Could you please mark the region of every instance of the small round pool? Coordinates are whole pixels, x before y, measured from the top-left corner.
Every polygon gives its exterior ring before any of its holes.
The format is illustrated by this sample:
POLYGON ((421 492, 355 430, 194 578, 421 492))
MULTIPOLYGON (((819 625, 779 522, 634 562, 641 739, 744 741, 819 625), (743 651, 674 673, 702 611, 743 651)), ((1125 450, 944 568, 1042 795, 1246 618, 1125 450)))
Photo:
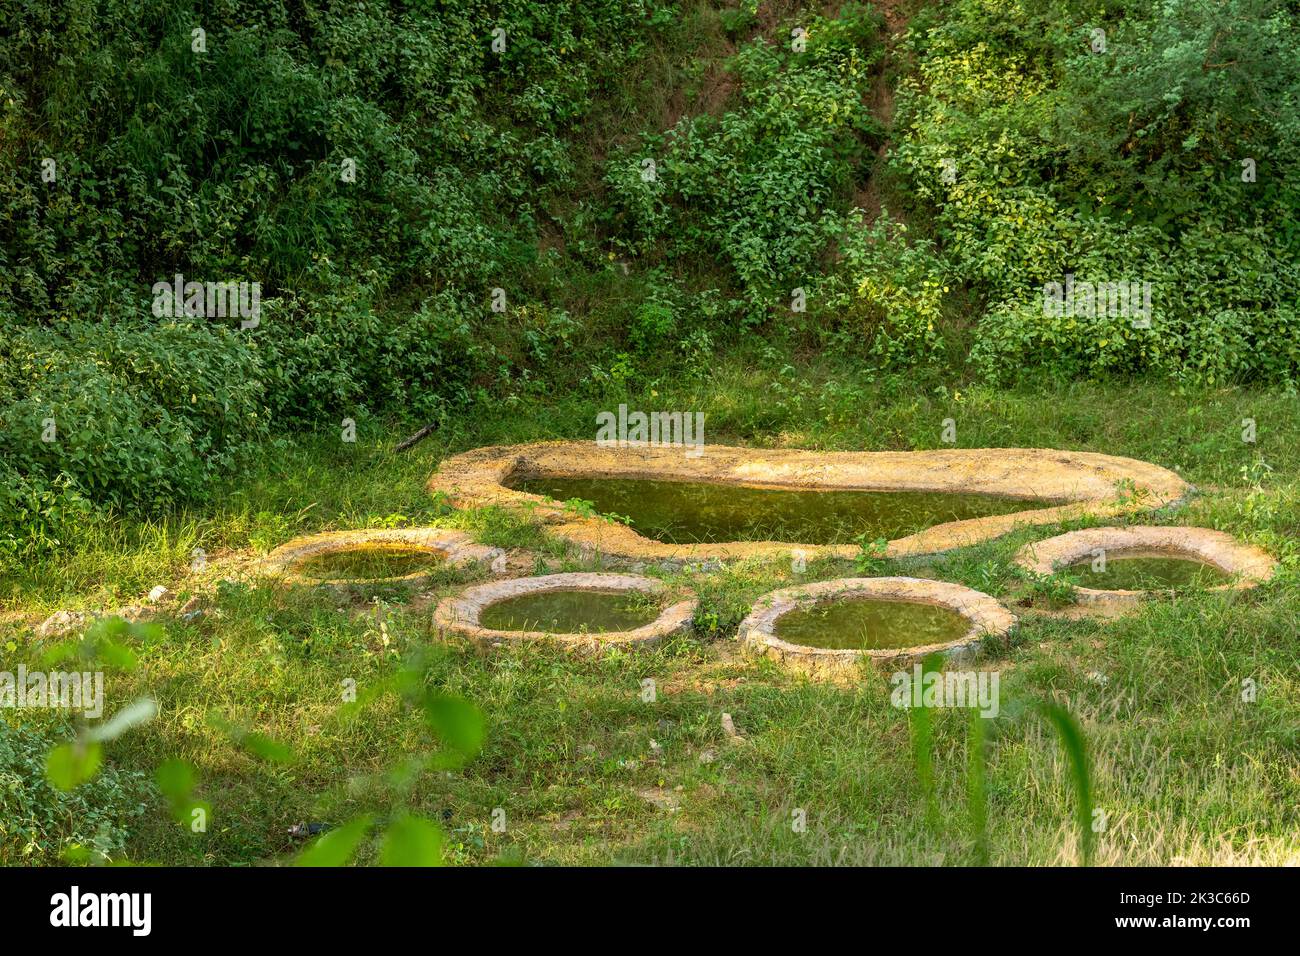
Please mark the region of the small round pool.
POLYGON ((749 616, 739 626, 738 637, 747 652, 772 658, 788 667, 811 676, 834 679, 855 676, 863 659, 891 665, 914 661, 936 652, 952 658, 972 655, 987 636, 1007 634, 1016 623, 1016 617, 992 597, 954 583, 906 577, 838 579, 773 591, 757 600, 749 616))
POLYGON ((1017 554, 1016 564, 1038 575, 1059 574, 1070 579, 1076 599, 1082 604, 1134 605, 1143 600, 1192 591, 1229 592, 1253 587, 1271 577, 1277 562, 1261 549, 1242 543, 1226 533, 1204 528, 1168 526, 1133 526, 1082 529, 1027 545, 1017 554))
POLYGON ((294 539, 272 551, 259 567, 260 572, 296 584, 342 586, 354 584, 381 585, 418 582, 442 565, 491 564, 505 553, 500 550, 475 544, 465 532, 435 528, 409 528, 405 529, 370 529, 322 533, 294 539))
POLYGON ((565 573, 490 582, 470 588, 441 602, 435 611, 434 622, 445 631, 488 645, 531 640, 547 640, 579 649, 598 650, 613 646, 635 647, 652 645, 689 628, 697 603, 693 596, 673 594, 661 581, 635 574, 565 573))

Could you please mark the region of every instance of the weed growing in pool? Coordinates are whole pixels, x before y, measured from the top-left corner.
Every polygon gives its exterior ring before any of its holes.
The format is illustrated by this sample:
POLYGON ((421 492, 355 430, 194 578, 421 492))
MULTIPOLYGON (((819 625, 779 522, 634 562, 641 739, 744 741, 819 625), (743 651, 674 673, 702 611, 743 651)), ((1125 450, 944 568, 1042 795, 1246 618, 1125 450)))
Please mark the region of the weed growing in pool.
POLYGON ((568 499, 563 502, 565 509, 581 517, 588 518, 600 517, 599 513, 596 511, 595 502, 576 497, 568 499))
POLYGON ((630 516, 622 515, 611 512, 605 513, 597 510, 595 502, 582 498, 574 497, 563 501, 564 509, 582 518, 598 519, 613 523, 617 523, 632 526, 635 522, 630 516))
POLYGON ((1074 584, 1069 578, 1056 573, 1050 574, 1040 574, 1027 569, 1017 568, 1013 572, 1025 582, 1025 594, 1032 601, 1045 601, 1050 608, 1065 607, 1076 603, 1074 584))

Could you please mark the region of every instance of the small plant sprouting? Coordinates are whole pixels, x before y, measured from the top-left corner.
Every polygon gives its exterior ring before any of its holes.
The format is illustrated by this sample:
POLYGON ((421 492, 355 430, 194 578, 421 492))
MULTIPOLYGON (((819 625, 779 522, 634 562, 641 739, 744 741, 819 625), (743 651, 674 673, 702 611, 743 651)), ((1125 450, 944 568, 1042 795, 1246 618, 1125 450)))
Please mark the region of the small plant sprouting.
POLYGON ((1073 605, 1076 601, 1074 587, 1076 583, 1067 576, 1056 573, 1048 574, 1040 574, 1027 569, 1016 569, 1018 573, 1026 583, 1025 595, 1031 600, 1041 600, 1046 602, 1049 607, 1055 608, 1073 605))
POLYGON ((599 516, 593 501, 575 497, 568 499, 563 503, 566 510, 584 518, 594 518, 599 516))
POLYGON ((1244 483, 1250 487, 1252 491, 1257 492, 1262 491, 1265 484, 1270 478, 1274 470, 1270 465, 1261 458, 1257 458, 1251 462, 1240 467, 1239 472, 1244 483))
POLYGON ((1007 574, 1007 566, 995 560, 989 560, 979 564, 975 570, 979 580, 979 589, 987 593, 995 593, 1001 590, 1003 582, 1007 574))
POLYGON ((618 523, 630 526, 634 523, 630 516, 598 512, 593 501, 574 497, 563 502, 565 509, 583 518, 594 518, 614 523, 618 523))
POLYGON ((854 558, 855 567, 860 575, 869 576, 879 573, 883 565, 888 544, 887 540, 879 537, 869 541, 864 533, 856 539, 860 551, 854 558))
POLYGON ((1114 483, 1117 502, 1124 507, 1131 507, 1139 505, 1148 495, 1147 489, 1140 489, 1132 478, 1121 478, 1114 483))

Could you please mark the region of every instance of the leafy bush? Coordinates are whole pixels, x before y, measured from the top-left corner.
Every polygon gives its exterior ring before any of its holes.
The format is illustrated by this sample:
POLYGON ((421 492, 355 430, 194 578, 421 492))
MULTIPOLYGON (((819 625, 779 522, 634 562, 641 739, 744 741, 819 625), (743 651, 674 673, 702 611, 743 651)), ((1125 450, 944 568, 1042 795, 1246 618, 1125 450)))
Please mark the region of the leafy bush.
POLYGON ((932 241, 923 239, 908 242, 906 225, 893 222, 886 212, 870 227, 849 230, 839 243, 843 262, 818 291, 818 312, 826 317, 826 324, 846 329, 856 342, 866 342, 868 354, 885 367, 901 367, 935 358, 942 343, 942 302, 948 290, 945 261, 937 255, 932 241))
POLYGON ((1287 172, 1295 169, 1300 129, 1300 76, 1294 64, 1300 41, 1294 11, 1277 0, 1167 0, 1149 14, 1136 12, 1122 19, 1104 17, 1096 26, 1106 29, 1104 55, 1078 43, 1063 72, 1053 138, 1067 150, 1064 187, 1085 197, 1104 183, 1098 203, 1116 214, 1129 210, 1163 225, 1210 208, 1246 225, 1258 211, 1280 201, 1293 209, 1300 189, 1287 172), (1239 162, 1247 156, 1256 160, 1258 177, 1252 203, 1242 203, 1239 162))
POLYGON ((812 17, 805 20, 806 50, 794 52, 787 30, 776 44, 760 36, 742 46, 730 65, 741 85, 740 103, 717 118, 705 115, 684 118, 665 133, 649 135, 611 160, 606 177, 612 196, 613 222, 625 246, 634 253, 690 260, 701 256, 720 260, 750 300, 750 315, 758 319, 777 301, 786 301, 790 288, 812 284, 828 246, 845 228, 846 193, 858 162, 879 142, 880 130, 862 97, 881 52, 879 15, 868 8, 848 4, 835 19, 812 17))
POLYGON ((15 322, 0 323, 0 460, 7 480, 0 483, 0 557, 64 538, 89 501, 129 510, 164 508, 203 494, 214 479, 230 470, 267 431, 259 363, 249 344, 232 331, 182 320, 135 328, 122 324, 68 322, 52 327, 24 327, 15 322))
POLYGON ((415 285, 430 293, 450 285, 481 294, 532 258, 542 206, 566 190, 575 161, 568 137, 579 127, 598 88, 642 49, 647 4, 475 0, 417 11, 395 2, 295 11, 247 0, 199 15, 167 4, 114 1, 90 7, 52 9, 33 0, 2 0, 0 17, 25 26, 0 42, 0 83, 4 144, 0 157, 0 296, 28 320, 49 321, 64 313, 136 317, 150 284, 178 272, 205 280, 260 280, 266 295, 331 287, 335 270, 364 279, 371 301, 415 285), (504 51, 491 49, 494 24, 506 30, 504 51), (43 158, 56 161, 54 182, 41 178, 43 158), (191 31, 205 29, 201 53, 191 31))
POLYGON ((985 377, 1004 382, 1035 365, 1061 375, 1164 374, 1216 383, 1247 378, 1294 380, 1298 374, 1294 310, 1300 291, 1300 232, 1294 227, 1300 87, 1294 64, 1300 45, 1295 18, 1270 0, 1237 0, 1215 5, 1186 0, 1122 9, 1064 0, 1036 0, 1012 6, 960 0, 914 20, 909 42, 919 70, 902 85, 898 101, 900 139, 892 161, 919 196, 935 205, 935 230, 955 283, 969 285, 990 304, 978 325, 973 360, 985 377), (1051 315, 1043 307, 1043 284, 1066 280, 1095 282, 1146 281, 1152 290, 1151 328, 1133 328, 1132 315, 1051 315), (1242 158, 1255 158, 1259 182, 1242 182, 1242 158), (1105 29, 1104 52, 1092 52, 1093 30, 1105 29))
POLYGON ((476 333, 496 319, 486 306, 490 288, 505 288, 514 302, 526 300, 539 283, 537 245, 552 208, 575 189, 575 169, 590 156, 582 132, 597 97, 610 95, 628 62, 672 22, 659 3, 482 1, 414 8, 399 2, 301 8, 244 0, 201 11, 151 0, 54 7, 31 0, 0 0, 0 20, 24 26, 0 36, 0 558, 58 545, 91 503, 147 512, 197 498, 270 428, 331 426, 362 408, 426 417, 468 402, 478 380, 503 361, 476 333), (180 274, 192 282, 258 282, 263 306, 258 327, 240 330, 236 317, 154 318, 152 286, 180 274), (42 421, 57 423, 57 441, 41 441, 42 421), (504 49, 492 49, 495 27, 504 29, 504 49))
POLYGON ((70 542, 76 529, 94 513, 95 506, 75 489, 65 475, 50 480, 42 476, 27 476, 18 472, 7 462, 0 460, 0 569, 36 554, 57 549, 60 545, 70 542))
POLYGON ((46 778, 46 758, 51 749, 71 734, 33 729, 0 720, 0 866, 60 863, 65 851, 76 846, 90 851, 101 860, 122 853, 134 823, 143 816, 155 793, 143 773, 105 767, 91 780, 67 792, 51 785, 46 778))

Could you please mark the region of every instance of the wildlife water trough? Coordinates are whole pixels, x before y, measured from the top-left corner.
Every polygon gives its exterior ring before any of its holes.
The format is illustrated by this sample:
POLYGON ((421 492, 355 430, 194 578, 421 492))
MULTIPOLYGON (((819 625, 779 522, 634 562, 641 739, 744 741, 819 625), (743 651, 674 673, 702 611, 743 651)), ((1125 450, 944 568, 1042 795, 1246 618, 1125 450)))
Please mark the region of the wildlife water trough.
POLYGON ((489 582, 469 588, 442 601, 435 610, 434 621, 438 627, 481 644, 493 646, 522 641, 549 641, 578 650, 598 651, 611 647, 632 648, 650 646, 689 628, 698 603, 692 595, 673 592, 659 580, 639 575, 600 573, 563 573, 489 582))
POLYGON ((429 480, 429 492, 445 495, 457 508, 499 505, 530 512, 545 523, 549 531, 589 552, 640 561, 681 561, 791 555, 851 557, 860 550, 855 541, 885 539, 887 557, 946 551, 997 537, 1020 525, 1049 523, 1086 516, 1112 516, 1171 504, 1184 498, 1189 487, 1171 471, 1137 460, 1093 453, 1035 449, 953 449, 907 452, 830 452, 703 445, 688 454, 679 446, 631 444, 616 447, 589 442, 550 442, 476 449, 445 460, 429 480))
POLYGON ((957 659, 971 658, 984 638, 1008 634, 1017 618, 993 597, 955 583, 908 577, 836 579, 777 590, 760 597, 736 632, 745 653, 773 659, 788 668, 818 679, 841 680, 855 678, 864 659, 886 667, 910 663, 934 653, 957 659))
POLYGON ((1271 578, 1278 563, 1264 550, 1240 542, 1226 533, 1204 528, 1168 526, 1092 527, 1028 544, 1017 553, 1016 564, 1037 575, 1065 572, 1082 582, 1072 588, 1079 604, 1118 607, 1134 606, 1142 601, 1189 590, 1223 593, 1251 588, 1271 578))
POLYGON ((390 585, 419 582, 441 565, 459 566, 477 564, 490 565, 504 554, 500 549, 477 545, 465 532, 438 528, 407 528, 403 529, 369 529, 320 533, 294 539, 272 551, 259 565, 261 573, 294 584, 346 587, 350 585, 390 585))

